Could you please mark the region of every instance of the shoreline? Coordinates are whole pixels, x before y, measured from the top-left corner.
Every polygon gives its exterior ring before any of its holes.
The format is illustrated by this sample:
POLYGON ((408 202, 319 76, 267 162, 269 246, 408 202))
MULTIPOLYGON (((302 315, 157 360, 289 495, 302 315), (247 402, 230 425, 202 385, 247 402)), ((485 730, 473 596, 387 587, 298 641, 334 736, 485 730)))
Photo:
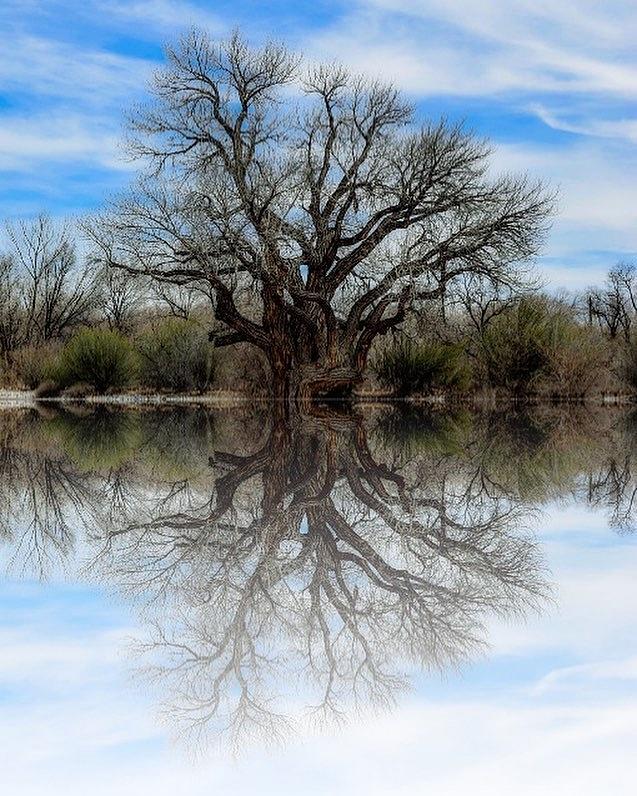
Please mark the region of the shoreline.
MULTIPOLYGON (((34 408, 40 405, 96 405, 129 407, 140 406, 184 405, 206 405, 223 408, 251 404, 265 404, 274 403, 274 399, 264 396, 255 396, 228 391, 222 391, 203 394, 122 393, 109 395, 91 395, 80 397, 57 396, 37 398, 35 391, 0 389, 0 409, 15 408, 34 408)), ((510 396, 497 396, 486 393, 477 393, 465 395, 432 394, 426 395, 398 396, 387 393, 368 392, 354 395, 351 404, 357 406, 378 406, 394 404, 402 404, 416 407, 428 405, 440 409, 446 408, 471 407, 478 409, 500 406, 528 407, 533 406, 569 406, 628 407, 636 403, 637 397, 631 394, 553 397, 549 396, 529 395, 520 400, 510 396)), ((322 404, 344 404, 340 399, 326 399, 322 404)))

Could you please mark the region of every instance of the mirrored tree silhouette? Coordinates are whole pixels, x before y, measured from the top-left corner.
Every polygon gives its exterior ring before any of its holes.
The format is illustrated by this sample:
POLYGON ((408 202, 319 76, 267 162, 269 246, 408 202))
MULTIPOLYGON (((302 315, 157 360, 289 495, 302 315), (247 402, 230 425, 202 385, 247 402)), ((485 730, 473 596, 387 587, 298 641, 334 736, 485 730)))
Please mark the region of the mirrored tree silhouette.
MULTIPOLYGON (((458 666, 485 649, 485 621, 491 614, 516 615, 543 604, 547 591, 539 549, 525 528, 530 507, 476 469, 475 460, 452 455, 438 441, 416 451, 370 432, 362 418, 306 419, 301 427, 258 422, 259 434, 230 434, 230 444, 216 447, 215 423, 204 415, 148 415, 85 420, 68 416, 39 421, 58 442, 56 455, 35 445, 26 458, 46 460, 62 474, 53 489, 61 505, 55 517, 80 516, 89 577, 107 583, 137 603, 150 633, 138 645, 145 673, 159 681, 169 719, 199 739, 222 739, 237 749, 254 736, 269 742, 283 738, 302 723, 341 720, 353 711, 389 706, 418 670, 458 666)), ((16 446, 5 444, 3 457, 17 457, 16 446)))

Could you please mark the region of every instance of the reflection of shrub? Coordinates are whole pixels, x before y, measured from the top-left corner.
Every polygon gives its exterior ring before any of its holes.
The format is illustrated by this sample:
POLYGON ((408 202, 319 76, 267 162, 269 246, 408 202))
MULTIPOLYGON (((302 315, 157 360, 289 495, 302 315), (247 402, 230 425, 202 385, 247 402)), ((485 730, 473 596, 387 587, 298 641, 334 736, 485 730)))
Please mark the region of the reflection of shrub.
POLYGON ((137 341, 137 346, 140 356, 140 377, 143 384, 156 389, 167 389, 177 391, 191 391, 204 392, 212 383, 214 376, 214 365, 213 348, 204 329, 194 321, 171 318, 160 322, 140 335, 137 341))
POLYGON ((373 431, 373 435, 385 451, 391 452, 395 460, 404 463, 416 457, 426 455, 449 456, 465 454, 471 434, 474 417, 468 411, 433 411, 420 405, 402 404, 381 416, 373 431))
POLYGON ((427 341, 413 342, 408 340, 386 349, 380 354, 372 366, 381 384, 392 389, 402 396, 443 388, 454 389, 464 389, 469 385, 470 373, 462 345, 458 344, 447 344, 436 341, 427 341))
POLYGON ((29 389, 34 389, 47 380, 51 379, 55 357, 58 351, 58 347, 52 344, 37 346, 29 346, 19 349, 14 353, 12 358, 15 374, 19 382, 29 389))
POLYGON ((200 407, 187 409, 180 407, 167 409, 157 412, 144 413, 140 422, 144 463, 156 477, 169 482, 193 479, 209 473, 209 453, 214 449, 216 436, 214 414, 200 407))
POLYGON ((135 369, 134 353, 128 340, 117 332, 99 329, 81 329, 66 343, 57 360, 54 377, 63 388, 79 382, 93 386, 97 392, 102 393, 109 389, 120 389, 126 387, 132 380, 135 369))
POLYGON ((61 446, 67 454, 82 471, 93 471, 116 469, 131 460, 139 448, 140 440, 138 419, 135 415, 123 412, 114 412, 101 408, 84 415, 61 412, 47 423, 47 431, 61 446))

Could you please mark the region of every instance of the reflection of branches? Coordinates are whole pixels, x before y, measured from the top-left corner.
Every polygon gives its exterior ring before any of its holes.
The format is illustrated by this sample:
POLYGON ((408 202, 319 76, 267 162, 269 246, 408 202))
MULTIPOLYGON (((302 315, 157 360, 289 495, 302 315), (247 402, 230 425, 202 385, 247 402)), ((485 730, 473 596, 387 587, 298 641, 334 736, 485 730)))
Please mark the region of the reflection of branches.
POLYGON ((609 513, 609 524, 620 532, 625 533, 633 532, 637 526, 637 518, 634 514, 637 503, 637 484, 630 455, 622 458, 614 457, 608 460, 603 467, 588 476, 587 491, 588 502, 593 506, 605 508, 609 513))
POLYGON ((543 593, 537 549, 517 528, 524 515, 504 495, 468 500, 465 490, 451 491, 448 482, 412 480, 374 459, 361 424, 350 423, 336 431, 329 423, 298 433, 277 426, 264 447, 246 457, 217 453, 211 460, 218 469, 213 499, 172 513, 156 512, 109 535, 109 569, 119 583, 160 603, 153 640, 144 648, 155 662, 154 673, 170 684, 176 699, 170 710, 188 725, 229 733, 238 742, 249 729, 270 738, 287 727, 282 707, 293 685, 306 689, 316 717, 337 716, 349 707, 365 703, 386 704, 405 683, 406 672, 412 665, 436 667, 460 662, 482 646, 481 620, 488 611, 510 612, 536 602, 543 593))
POLYGON ((5 537, 12 539, 11 566, 44 575, 54 566, 63 561, 73 547, 76 524, 86 521, 85 507, 94 503, 89 498, 90 487, 62 460, 45 455, 22 451, 3 446, 0 464, 0 477, 2 484, 0 495, 0 526, 5 537))
MULTIPOLYGON (((399 456, 373 447, 362 423, 348 418, 307 421, 301 429, 275 424, 264 444, 245 446, 251 453, 213 452, 201 443, 210 425, 205 418, 179 421, 179 467, 165 462, 176 441, 171 438, 159 449, 161 418, 127 421, 103 417, 94 424, 66 417, 51 427, 67 441, 68 455, 81 456, 85 468, 50 450, 25 453, 32 466, 40 459, 60 475, 49 483, 60 507, 41 521, 46 528, 57 517, 83 516, 87 540, 99 548, 87 573, 111 580, 118 590, 143 601, 145 615, 153 631, 142 647, 149 672, 165 685, 169 713, 191 731, 227 735, 236 746, 252 733, 268 740, 285 736, 295 724, 290 714, 321 720, 337 718, 362 705, 386 706, 407 683, 412 667, 436 668, 461 663, 484 646, 482 620, 492 611, 508 615, 539 603, 545 591, 537 548, 520 529, 526 511, 495 479, 480 478, 456 456, 443 465, 436 449, 399 456), (125 458, 132 448, 144 451, 141 460, 125 458), (306 710, 291 710, 301 691, 306 710), (203 460, 206 474, 194 463, 203 460)), ((32 515, 48 505, 40 493, 32 499, 32 515)))

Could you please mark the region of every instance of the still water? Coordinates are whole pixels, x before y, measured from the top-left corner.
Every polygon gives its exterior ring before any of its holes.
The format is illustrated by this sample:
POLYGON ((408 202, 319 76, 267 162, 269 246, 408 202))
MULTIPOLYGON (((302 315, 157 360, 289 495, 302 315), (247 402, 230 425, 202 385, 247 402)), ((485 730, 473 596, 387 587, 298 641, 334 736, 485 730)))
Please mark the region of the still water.
POLYGON ((526 412, 442 413, 371 409, 355 417, 317 418, 292 426, 273 422, 265 406, 256 411, 16 409, 0 413, 0 781, 6 794, 272 794, 634 794, 637 729, 637 421, 629 412, 538 408, 526 412))

